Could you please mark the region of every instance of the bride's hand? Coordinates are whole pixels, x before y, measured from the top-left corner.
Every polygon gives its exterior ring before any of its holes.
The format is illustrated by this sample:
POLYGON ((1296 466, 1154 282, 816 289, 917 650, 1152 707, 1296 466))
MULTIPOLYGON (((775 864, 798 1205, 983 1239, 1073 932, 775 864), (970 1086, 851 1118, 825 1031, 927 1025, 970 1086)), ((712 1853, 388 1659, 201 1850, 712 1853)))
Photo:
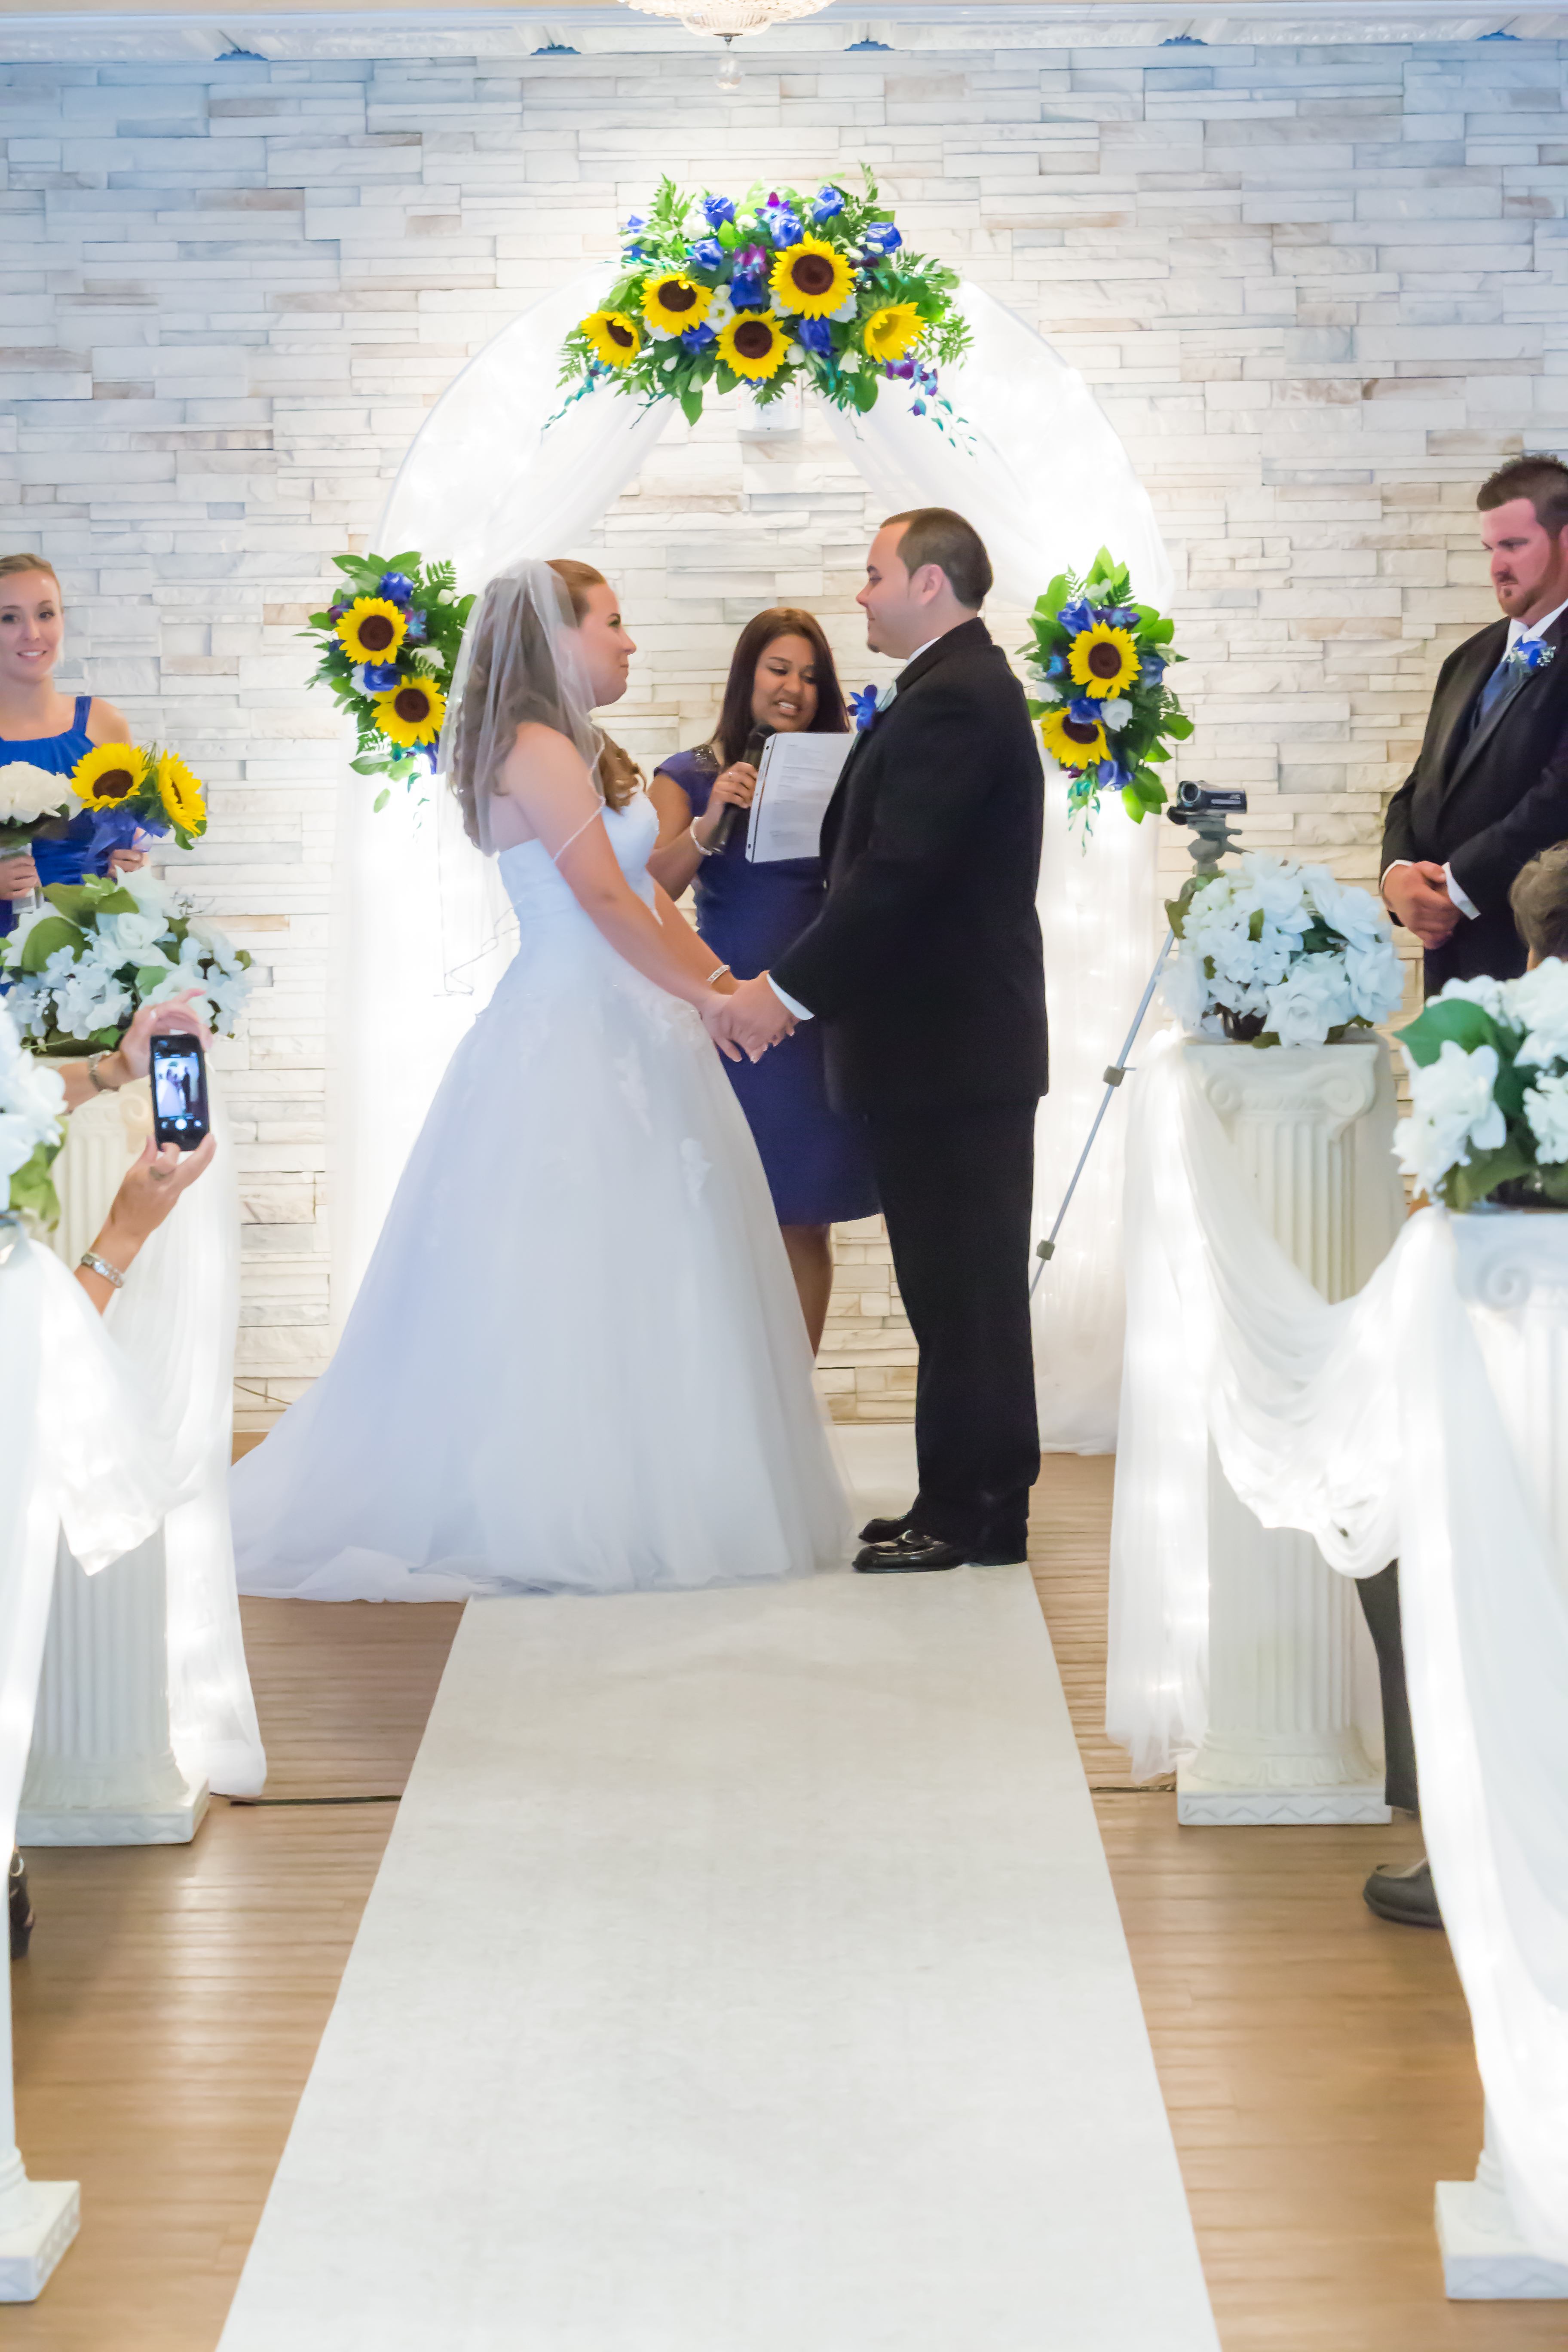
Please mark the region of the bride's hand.
POLYGON ((737 1062, 742 1058, 740 1049, 731 1039, 728 1030, 728 1007, 725 995, 714 988, 708 991, 697 1008, 710 1036, 720 1051, 728 1058, 737 1062))

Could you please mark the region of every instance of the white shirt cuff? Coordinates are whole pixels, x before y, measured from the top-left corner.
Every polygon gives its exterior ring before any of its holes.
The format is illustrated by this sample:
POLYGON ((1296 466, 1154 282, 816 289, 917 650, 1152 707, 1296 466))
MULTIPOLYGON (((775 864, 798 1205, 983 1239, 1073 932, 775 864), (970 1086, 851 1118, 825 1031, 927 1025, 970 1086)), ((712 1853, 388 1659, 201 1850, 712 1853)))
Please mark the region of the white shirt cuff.
POLYGON ((1468 918, 1473 919, 1479 919, 1479 910, 1456 880, 1453 874, 1451 865, 1446 864, 1444 867, 1445 881, 1449 897, 1456 907, 1468 918))
POLYGON ((777 982, 770 972, 766 977, 770 987, 784 1007, 795 1016, 797 1021, 808 1021, 815 1017, 811 1012, 791 997, 777 982))

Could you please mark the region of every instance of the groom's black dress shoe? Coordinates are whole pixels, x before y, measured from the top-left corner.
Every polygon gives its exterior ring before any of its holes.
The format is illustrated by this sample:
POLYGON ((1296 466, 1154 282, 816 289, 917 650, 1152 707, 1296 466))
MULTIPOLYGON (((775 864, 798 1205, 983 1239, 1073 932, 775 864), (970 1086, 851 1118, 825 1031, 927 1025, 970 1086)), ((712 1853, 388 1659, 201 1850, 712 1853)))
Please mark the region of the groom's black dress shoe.
POLYGON ((907 1528, 901 1535, 889 1541, 868 1543, 857 1556, 853 1566, 858 1573, 890 1574, 944 1570, 965 1565, 996 1567, 1020 1564, 1026 1555, 1020 1550, 982 1550, 952 1545, 916 1528, 907 1528))
POLYGON ((901 1537, 910 1526, 910 1514, 907 1512, 898 1517, 873 1517, 859 1530, 860 1541, 867 1545, 889 1543, 901 1537))
POLYGON ((1418 1863, 1401 1870, 1380 1864, 1369 1877, 1363 1888, 1363 1899, 1376 1916, 1397 1924, 1441 1929, 1443 1925, 1428 1861, 1424 1858, 1418 1863))

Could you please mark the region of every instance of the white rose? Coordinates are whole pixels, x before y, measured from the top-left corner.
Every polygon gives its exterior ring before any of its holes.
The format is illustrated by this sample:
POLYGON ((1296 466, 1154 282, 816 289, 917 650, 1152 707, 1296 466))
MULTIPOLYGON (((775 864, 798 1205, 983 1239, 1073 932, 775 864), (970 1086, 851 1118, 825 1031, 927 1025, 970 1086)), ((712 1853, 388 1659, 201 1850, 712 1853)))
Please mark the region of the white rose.
POLYGON ((154 911, 100 917, 97 934, 104 948, 117 963, 133 958, 138 960, 162 938, 167 927, 164 916, 154 911))
POLYGON ((1325 866, 1314 866, 1303 869, 1302 877, 1314 908, 1324 922, 1348 941, 1363 947, 1392 939, 1391 928, 1382 904, 1366 890, 1340 882, 1325 866))
POLYGON ((1331 1030, 1351 1018, 1352 998, 1342 960, 1335 953, 1320 953, 1299 957, 1279 982, 1268 991, 1267 1024, 1286 1046, 1321 1045, 1331 1030))
POLYGON ((1415 1178, 1422 1190, 1435 1196, 1450 1170, 1468 1163, 1472 1146, 1484 1151, 1500 1148, 1506 1137, 1505 1121, 1493 1096, 1500 1063, 1495 1048, 1484 1045, 1468 1054, 1453 1040, 1446 1040, 1436 1062, 1418 1066, 1409 1058, 1413 1116, 1397 1126, 1394 1142, 1403 1170, 1415 1178))
POLYGON ((1118 733, 1127 726, 1132 715, 1131 704, 1126 698, 1101 700, 1097 714, 1102 726, 1110 733, 1118 733))
POLYGON ((859 373, 864 363, 863 355, 853 350, 847 350, 841 356, 839 362, 840 373, 844 374, 854 374, 859 373))
POLYGON ((1312 918, 1303 886, 1300 867, 1272 852, 1248 852, 1238 860, 1238 872, 1270 921, 1279 928, 1299 934, 1308 928, 1312 918))
POLYGON ((1505 1000, 1514 1024, 1527 1032, 1516 1058, 1539 1066, 1568 1058, 1568 965, 1552 958, 1530 970, 1508 985, 1505 1000))
POLYGON ((1210 990, 1200 956, 1180 942, 1167 961, 1161 982, 1161 995, 1167 1008, 1185 1033, 1194 1034, 1210 1006, 1210 990))
POLYGON ((1403 999, 1403 976, 1401 961, 1390 936, 1363 940, 1349 940, 1342 957, 1353 1011, 1357 1016, 1375 1024, 1388 1019, 1398 1008, 1403 999))
POLYGON ((1451 980, 1440 991, 1435 1002, 1458 1001, 1473 1002, 1503 1025, 1515 1030, 1521 1025, 1510 1008, 1510 985, 1485 975, 1466 981, 1451 980))
POLYGON ((1543 1075, 1524 1095, 1524 1112, 1537 1146, 1538 1158, 1542 1162, 1555 1164, 1568 1160, 1568 1075, 1543 1075))
POLYGON ((68 778, 23 761, 9 761, 0 765, 0 824, 22 824, 71 809, 76 803, 68 778))

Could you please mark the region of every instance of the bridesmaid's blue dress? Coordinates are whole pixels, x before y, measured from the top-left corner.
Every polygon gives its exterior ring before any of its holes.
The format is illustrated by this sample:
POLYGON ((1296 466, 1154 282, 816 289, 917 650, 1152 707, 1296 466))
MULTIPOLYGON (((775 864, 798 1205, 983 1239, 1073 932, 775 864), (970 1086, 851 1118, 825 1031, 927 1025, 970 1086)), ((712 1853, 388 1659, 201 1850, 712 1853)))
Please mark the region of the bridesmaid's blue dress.
MULTIPOLYGON (((757 1145, 781 1224, 822 1225, 876 1214, 879 1202, 859 1124, 834 1110, 826 1097, 820 1023, 804 1023, 757 1063, 723 1061, 757 1145)), ((698 930, 739 980, 768 969, 821 911, 826 890, 825 868, 817 858, 750 864, 744 855, 746 826, 736 824, 723 850, 704 860, 694 880, 698 930)), ((705 813, 718 770, 700 751, 687 750, 659 762, 660 769, 687 793, 695 818, 705 813)))
MULTIPOLYGON (((0 739, 0 760, 19 759, 48 773, 70 774, 91 746, 87 731, 91 696, 77 696, 71 727, 57 736, 40 739, 0 739)), ((79 883, 89 869, 89 846, 95 824, 94 812, 84 808, 79 815, 69 820, 59 837, 36 837, 30 848, 41 886, 79 883)), ((0 898, 0 937, 14 929, 16 918, 14 903, 0 898)), ((107 873, 109 851, 104 849, 90 860, 92 872, 107 873)))

